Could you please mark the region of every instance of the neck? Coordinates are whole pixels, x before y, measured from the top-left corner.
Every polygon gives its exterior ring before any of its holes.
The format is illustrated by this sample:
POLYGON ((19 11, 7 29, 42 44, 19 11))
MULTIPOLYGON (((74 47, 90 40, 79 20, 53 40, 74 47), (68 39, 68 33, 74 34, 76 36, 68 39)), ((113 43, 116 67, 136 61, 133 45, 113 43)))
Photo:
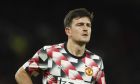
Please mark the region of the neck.
POLYGON ((85 43, 81 44, 83 43, 78 43, 71 41, 73 40, 68 40, 67 44, 67 48, 69 52, 75 56, 80 57, 84 54, 85 50, 85 48, 86 44, 85 43))

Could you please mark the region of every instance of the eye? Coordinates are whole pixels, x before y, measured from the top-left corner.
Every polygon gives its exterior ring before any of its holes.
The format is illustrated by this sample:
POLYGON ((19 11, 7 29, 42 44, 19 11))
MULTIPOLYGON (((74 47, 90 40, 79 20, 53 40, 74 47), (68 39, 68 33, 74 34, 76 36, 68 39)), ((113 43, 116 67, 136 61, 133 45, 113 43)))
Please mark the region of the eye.
POLYGON ((83 23, 78 23, 77 26, 83 26, 85 24, 83 23))
POLYGON ((85 24, 88 26, 86 27, 91 27, 91 24, 89 23, 85 24))

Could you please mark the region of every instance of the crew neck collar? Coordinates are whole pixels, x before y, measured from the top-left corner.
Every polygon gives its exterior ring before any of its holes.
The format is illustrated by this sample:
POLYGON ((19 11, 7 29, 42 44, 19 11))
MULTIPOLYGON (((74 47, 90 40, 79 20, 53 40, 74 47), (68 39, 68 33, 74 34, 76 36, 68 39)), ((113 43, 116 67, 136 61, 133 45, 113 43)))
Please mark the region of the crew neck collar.
POLYGON ((70 53, 67 48, 67 42, 64 42, 64 48, 67 53, 74 58, 79 59, 83 58, 87 55, 86 54, 85 52, 87 51, 85 50, 84 54, 80 57, 77 56, 70 53))

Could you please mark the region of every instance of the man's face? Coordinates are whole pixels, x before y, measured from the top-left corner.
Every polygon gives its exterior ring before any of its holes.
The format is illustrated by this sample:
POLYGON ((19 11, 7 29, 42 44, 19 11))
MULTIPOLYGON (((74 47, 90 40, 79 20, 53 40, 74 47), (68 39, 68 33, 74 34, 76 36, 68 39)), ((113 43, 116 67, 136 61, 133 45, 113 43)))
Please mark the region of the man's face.
POLYGON ((89 18, 87 17, 82 17, 80 18, 74 18, 72 21, 71 25, 68 29, 69 33, 68 31, 68 34, 67 34, 70 39, 76 42, 87 43, 89 42, 91 34, 91 22, 89 18))

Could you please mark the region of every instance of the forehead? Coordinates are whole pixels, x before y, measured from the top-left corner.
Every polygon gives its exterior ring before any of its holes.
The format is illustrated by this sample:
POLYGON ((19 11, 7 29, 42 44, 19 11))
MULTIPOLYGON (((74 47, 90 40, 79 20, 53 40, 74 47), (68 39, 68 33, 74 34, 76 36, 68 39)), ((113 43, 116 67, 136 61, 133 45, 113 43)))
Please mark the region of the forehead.
POLYGON ((90 19, 87 17, 76 17, 78 18, 74 18, 72 21, 72 23, 91 23, 90 19))

